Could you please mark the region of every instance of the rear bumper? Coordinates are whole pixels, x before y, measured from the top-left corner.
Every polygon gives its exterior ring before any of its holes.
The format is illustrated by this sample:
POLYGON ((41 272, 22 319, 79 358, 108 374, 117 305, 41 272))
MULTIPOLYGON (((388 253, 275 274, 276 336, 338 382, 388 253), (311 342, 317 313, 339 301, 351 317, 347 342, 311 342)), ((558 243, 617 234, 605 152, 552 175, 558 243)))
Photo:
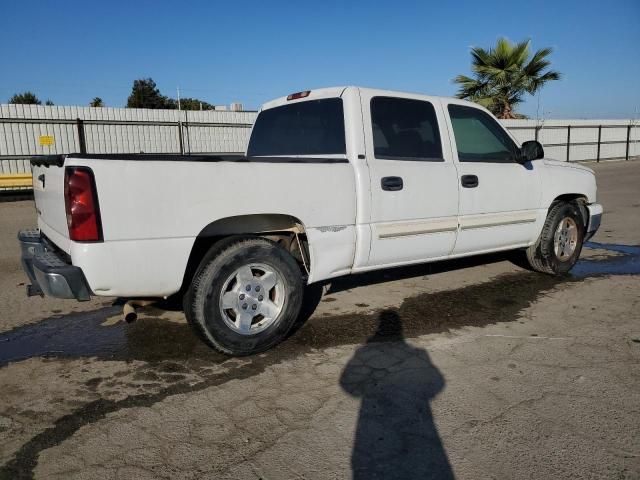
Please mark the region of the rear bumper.
POLYGON ((597 231, 600 226, 602 217, 603 209, 602 205, 594 203, 587 206, 589 216, 588 221, 585 237, 585 241, 590 239, 597 231))
POLYGON ((81 269, 65 261, 62 254, 58 253, 54 247, 48 243, 38 230, 21 230, 17 236, 21 246, 21 260, 23 268, 31 283, 27 288, 27 295, 45 295, 57 298, 70 299, 75 299, 79 301, 86 301, 90 300, 91 291, 81 269))

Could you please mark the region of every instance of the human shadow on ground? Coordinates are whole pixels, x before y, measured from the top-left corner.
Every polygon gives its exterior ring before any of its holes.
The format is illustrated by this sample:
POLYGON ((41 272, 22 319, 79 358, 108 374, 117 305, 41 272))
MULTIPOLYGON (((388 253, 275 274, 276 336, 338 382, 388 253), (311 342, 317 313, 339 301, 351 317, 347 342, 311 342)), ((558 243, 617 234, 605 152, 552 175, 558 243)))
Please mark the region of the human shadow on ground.
POLYGON ((434 397, 444 388, 445 380, 425 350, 411 346, 404 340, 402 318, 395 311, 387 310, 380 313, 377 331, 358 349, 343 371, 340 381, 342 388, 351 395, 362 399, 359 414, 351 460, 353 479, 453 479, 454 475, 436 426, 430 404, 434 397))

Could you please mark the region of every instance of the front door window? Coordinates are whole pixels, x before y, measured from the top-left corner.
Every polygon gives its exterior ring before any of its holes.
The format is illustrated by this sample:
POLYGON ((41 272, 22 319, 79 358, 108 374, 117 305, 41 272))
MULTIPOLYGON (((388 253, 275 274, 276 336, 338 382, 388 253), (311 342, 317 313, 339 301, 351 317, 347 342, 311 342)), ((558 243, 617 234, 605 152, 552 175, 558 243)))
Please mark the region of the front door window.
POLYGON ((487 113, 479 109, 460 105, 450 104, 448 108, 453 128, 458 154, 459 162, 510 163, 516 160, 518 152, 518 147, 498 123, 487 113))

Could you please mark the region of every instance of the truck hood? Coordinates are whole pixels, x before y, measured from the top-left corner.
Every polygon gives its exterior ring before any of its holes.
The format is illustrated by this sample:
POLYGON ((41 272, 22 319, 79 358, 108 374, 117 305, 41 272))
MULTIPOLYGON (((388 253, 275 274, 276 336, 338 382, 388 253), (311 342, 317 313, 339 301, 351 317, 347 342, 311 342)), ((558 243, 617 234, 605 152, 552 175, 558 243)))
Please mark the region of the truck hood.
POLYGON ((544 159, 543 161, 545 165, 552 167, 569 168, 591 173, 591 174, 595 175, 594 171, 590 168, 583 165, 577 163, 573 163, 565 161, 561 161, 548 159, 544 159))
POLYGON ((580 164, 544 159, 541 171, 541 178, 543 183, 544 197, 543 201, 545 205, 549 205, 557 198, 562 195, 568 194, 579 195, 586 197, 589 203, 595 202, 597 193, 596 178, 593 170, 580 164))

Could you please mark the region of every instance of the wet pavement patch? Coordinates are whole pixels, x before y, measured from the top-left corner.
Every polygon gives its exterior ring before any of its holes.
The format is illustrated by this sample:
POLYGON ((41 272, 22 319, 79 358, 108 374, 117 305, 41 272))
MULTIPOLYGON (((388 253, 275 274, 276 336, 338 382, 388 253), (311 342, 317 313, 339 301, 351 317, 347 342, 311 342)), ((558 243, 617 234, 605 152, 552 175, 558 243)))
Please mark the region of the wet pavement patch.
MULTIPOLYGON (((500 276, 489 282, 453 290, 422 294, 406 299, 399 308, 395 310, 402 321, 405 337, 414 337, 425 334, 446 331, 466 326, 481 326, 495 323, 517 320, 519 312, 530 305, 542 292, 550 290, 559 284, 580 281, 571 277, 559 278, 528 272, 520 272, 500 276)), ((288 344, 308 345, 317 348, 324 348, 343 344, 364 342, 378 326, 380 313, 364 314, 351 314, 312 318, 294 337, 288 340, 288 344)))
POLYGON ((601 260, 591 259, 580 260, 571 271, 571 275, 577 277, 587 277, 613 275, 640 275, 640 246, 623 245, 615 244, 608 244, 593 242, 587 242, 584 246, 588 249, 604 250, 613 254, 607 258, 601 260))
POLYGON ((86 381, 85 384, 89 389, 95 390, 104 379, 105 378, 96 377, 86 381))
POLYGON ((168 360, 181 360, 197 358, 218 363, 226 358, 214 352, 203 344, 193 333, 187 323, 176 323, 158 318, 144 318, 132 324, 121 322, 109 325, 104 325, 105 320, 121 313, 121 307, 113 306, 92 311, 53 316, 31 324, 0 334, 0 367, 12 362, 35 357, 53 357, 60 358, 93 357, 103 360, 141 360, 151 362, 160 362, 168 360))
MULTIPOLYGON (((61 358, 94 357, 100 360, 132 361, 141 360, 153 364, 156 373, 167 374, 184 373, 193 368, 184 366, 184 362, 196 365, 221 363, 229 358, 213 351, 197 338, 186 323, 176 323, 160 318, 149 318, 142 314, 137 322, 130 324, 120 322, 105 324, 106 319, 120 313, 119 307, 107 307, 93 311, 53 317, 0 334, 0 366, 34 357, 61 358)), ((492 323, 516 320, 518 312, 534 301, 540 292, 550 289, 560 283, 575 280, 570 278, 563 279, 527 272, 501 275, 492 281, 459 289, 423 294, 406 299, 398 310, 405 326, 405 336, 414 336, 472 325, 480 326, 492 323)), ((313 317, 279 348, 306 350, 362 342, 376 328, 378 313, 356 314, 313 317)))
MULTIPOLYGON (((166 373, 185 373, 188 369, 180 364, 185 361, 197 361, 201 364, 216 364, 225 361, 226 357, 211 350, 196 337, 186 323, 176 323, 152 316, 153 312, 142 312, 138 321, 131 324, 120 322, 109 324, 104 320, 121 314, 120 306, 109 306, 92 311, 53 316, 0 334, 0 367, 9 363, 35 357, 73 358, 80 357, 95 357, 101 360, 140 360, 156 364, 156 370, 166 373)), ((640 247, 589 242, 585 248, 611 252, 603 257, 580 260, 569 276, 560 278, 529 272, 521 272, 502 275, 491 281, 454 290, 423 294, 406 299, 397 310, 405 325, 405 335, 414 336, 434 332, 440 332, 465 326, 478 326, 516 320, 518 312, 525 308, 543 292, 563 283, 569 283, 596 276, 640 274, 640 247)), ((320 348, 364 341, 375 326, 378 314, 352 314, 315 317, 308 321, 280 348, 320 348)), ((353 286, 354 278, 348 277, 348 285, 353 286)), ((334 297, 325 297, 322 301, 334 301, 334 297)), ((418 272, 415 267, 410 267, 410 273, 418 272)), ((400 269, 395 275, 404 275, 400 269)))

